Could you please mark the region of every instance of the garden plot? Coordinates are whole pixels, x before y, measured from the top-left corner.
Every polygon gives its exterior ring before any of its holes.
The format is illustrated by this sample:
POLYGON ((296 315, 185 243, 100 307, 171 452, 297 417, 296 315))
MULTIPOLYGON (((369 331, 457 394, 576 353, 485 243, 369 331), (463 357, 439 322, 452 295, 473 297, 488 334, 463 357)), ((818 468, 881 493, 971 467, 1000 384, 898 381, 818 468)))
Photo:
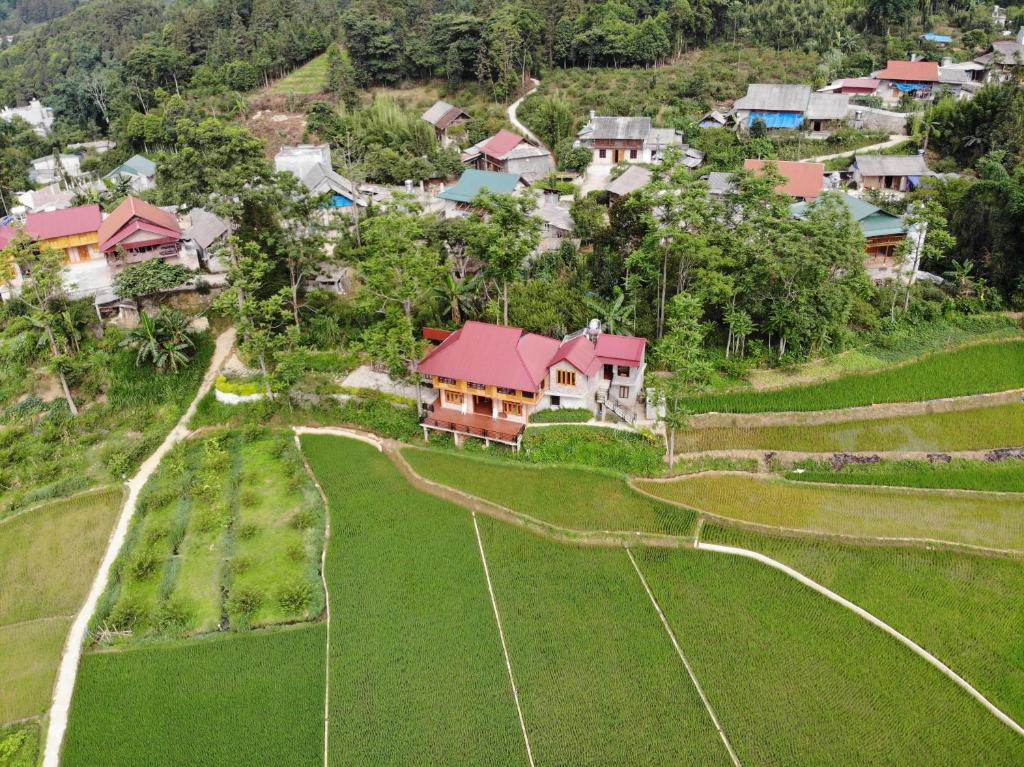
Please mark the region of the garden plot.
POLYGON ((43 714, 47 708, 67 631, 86 594, 103 554, 106 542, 121 506, 123 494, 120 488, 107 488, 31 509, 0 524, 0 689, 0 724, 43 714))
POLYGON ((677 451, 686 452, 721 450, 780 450, 823 453, 857 451, 909 451, 932 452, 981 450, 1024 445, 1024 404, 1012 404, 943 413, 864 420, 853 420, 822 424, 755 427, 701 427, 683 431, 677 439, 677 451))
POLYGON ((145 489, 126 544, 115 565, 110 585, 91 624, 96 637, 119 642, 142 637, 195 635, 226 628, 245 628, 308 620, 320 615, 324 603, 318 568, 323 537, 323 507, 289 435, 255 430, 238 433, 227 432, 183 443, 170 453, 145 489))
POLYGON ((682 478, 668 482, 637 481, 637 486, 664 499, 719 516, 768 526, 803 530, 809 532, 852 536, 938 540, 990 548, 1024 551, 1024 496, 967 492, 803 484, 738 474, 709 474, 682 478))
POLYGON ((764 391, 741 391, 692 397, 687 404, 695 412, 743 413, 828 410, 884 403, 919 401, 1024 388, 1024 341, 1014 340, 974 345, 951 351, 939 352, 909 363, 881 371, 847 376, 823 383, 764 391))
POLYGON ((828 600, 784 574, 756 562, 723 554, 645 550, 637 553, 639 563, 744 765, 782 764, 861 765, 869 764, 1018 765, 1024 761, 1024 740, 922 658, 852 612, 828 600))
POLYGON ((152 643, 114 651, 84 654, 71 709, 61 764, 65 767, 115 767, 199 765, 206 767, 235 767, 239 765, 272 765, 283 767, 309 767, 323 763, 324 646, 326 634, 324 625, 308 625, 292 628, 152 643))
POLYGON ((329 765, 367 764, 380 765, 437 764, 484 765, 528 764, 470 513, 409 486, 389 459, 364 442, 320 435, 302 437, 303 449, 329 500, 331 534, 325 572, 330 593, 331 624, 329 765))
POLYGON ((709 541, 756 550, 790 566, 873 613, 944 661, 1018 722, 1024 722, 1024 604, 1019 597, 1024 593, 1024 560, 915 548, 859 547, 788 537, 769 536, 722 526, 705 525, 702 536, 709 541))
POLYGON ((467 492, 547 523, 575 530, 639 531, 685 536, 693 535, 696 514, 642 495, 631 490, 622 478, 604 472, 579 469, 514 465, 443 452, 406 449, 402 454, 417 473, 426 478, 467 492))

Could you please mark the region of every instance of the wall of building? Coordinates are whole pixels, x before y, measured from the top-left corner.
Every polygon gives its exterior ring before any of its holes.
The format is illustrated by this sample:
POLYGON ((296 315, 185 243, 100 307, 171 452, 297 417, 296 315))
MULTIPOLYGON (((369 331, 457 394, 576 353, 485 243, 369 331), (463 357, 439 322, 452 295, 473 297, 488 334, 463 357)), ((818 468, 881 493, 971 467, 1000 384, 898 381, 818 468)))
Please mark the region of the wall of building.
POLYGON ((849 113, 852 126, 860 130, 883 132, 889 134, 906 135, 907 114, 903 113, 851 104, 849 113))

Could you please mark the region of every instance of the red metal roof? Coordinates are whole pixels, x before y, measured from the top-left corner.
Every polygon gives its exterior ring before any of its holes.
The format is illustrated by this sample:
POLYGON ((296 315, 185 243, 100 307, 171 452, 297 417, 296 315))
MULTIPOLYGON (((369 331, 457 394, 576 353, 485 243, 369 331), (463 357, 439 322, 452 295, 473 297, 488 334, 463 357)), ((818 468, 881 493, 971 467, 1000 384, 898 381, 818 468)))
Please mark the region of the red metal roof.
POLYGON ((111 248, 116 244, 116 235, 134 219, 140 219, 172 232, 176 238, 180 240, 181 232, 176 217, 172 214, 130 195, 104 220, 99 228, 99 237, 101 250, 107 251, 107 245, 113 241, 111 248))
POLYGON ((37 240, 47 240, 63 237, 97 232, 101 225, 102 215, 99 205, 95 204, 47 212, 37 212, 28 214, 25 225, 25 231, 37 240))
POLYGON ((596 341, 595 355, 601 362, 612 362, 637 366, 643 362, 646 344, 646 339, 642 337, 625 336, 610 334, 601 334, 596 341))
POLYGON ((582 373, 589 375, 595 372, 599 364, 595 357, 595 346, 585 335, 581 335, 561 345, 549 364, 549 366, 565 360, 582 373))
POLYGON ((559 342, 550 338, 525 332, 520 328, 502 326, 470 321, 427 354, 419 364, 418 372, 482 384, 526 391, 537 391, 546 374, 549 361, 559 346, 559 342))
POLYGON ((937 62, 921 61, 907 61, 889 60, 885 69, 875 74, 876 79, 906 82, 939 82, 939 66, 937 62))
MULTIPOLYGON (((796 198, 812 201, 822 194, 824 186, 825 165, 821 163, 789 161, 776 161, 775 164, 779 172, 786 180, 776 190, 796 198)), ((744 160, 744 168, 758 173, 771 161, 752 159, 744 160)))
POLYGON ((6 226, 0 226, 0 249, 6 248, 17 234, 17 230, 12 227, 4 225, 6 226))
POLYGON ((524 141, 523 137, 505 129, 502 129, 485 143, 481 148, 484 154, 497 159, 502 159, 520 144, 524 141))
POLYGON ((877 78, 848 78, 843 80, 838 90, 841 93, 871 93, 876 90, 880 82, 877 78))
POLYGON ((449 330, 428 327, 424 327, 422 331, 422 335, 424 339, 433 342, 441 342, 447 339, 454 332, 449 330))
POLYGON ((158 226, 142 219, 133 219, 130 223, 120 229, 108 240, 100 243, 100 250, 106 253, 113 251, 118 245, 122 245, 129 250, 136 250, 154 247, 159 245, 178 242, 181 238, 180 231, 158 226), (123 242, 138 232, 142 232, 149 236, 140 238, 128 243, 123 242))

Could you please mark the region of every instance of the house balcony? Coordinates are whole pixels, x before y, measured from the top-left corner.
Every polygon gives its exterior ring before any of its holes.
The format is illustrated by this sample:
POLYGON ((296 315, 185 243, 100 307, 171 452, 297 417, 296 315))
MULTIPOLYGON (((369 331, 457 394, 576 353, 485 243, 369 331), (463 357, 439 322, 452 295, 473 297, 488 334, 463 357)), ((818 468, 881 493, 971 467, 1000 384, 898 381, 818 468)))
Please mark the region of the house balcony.
POLYGON ((461 440, 467 436, 482 439, 488 444, 492 441, 508 445, 518 450, 521 445, 522 435, 525 429, 525 423, 506 419, 496 418, 480 413, 464 413, 458 410, 441 406, 438 399, 428 406, 426 414, 421 422, 425 440, 429 439, 429 431, 439 431, 453 434, 457 446, 461 445, 461 440))

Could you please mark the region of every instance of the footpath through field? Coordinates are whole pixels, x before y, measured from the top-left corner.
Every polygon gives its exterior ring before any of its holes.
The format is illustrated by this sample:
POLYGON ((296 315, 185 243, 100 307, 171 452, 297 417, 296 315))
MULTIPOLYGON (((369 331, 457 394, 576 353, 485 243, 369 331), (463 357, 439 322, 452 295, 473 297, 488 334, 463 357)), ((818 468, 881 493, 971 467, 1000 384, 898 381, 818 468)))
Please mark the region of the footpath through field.
POLYGON ((128 496, 86 600, 73 622, 66 641, 54 690, 43 760, 43 767, 58 767, 72 697, 89 621, 101 596, 106 589, 111 569, 123 545, 136 507, 140 492, 167 452, 189 434, 188 425, 200 402, 212 386, 221 367, 234 345, 236 330, 230 327, 217 338, 210 364, 195 397, 182 417, 153 454, 144 462, 135 476, 127 482, 128 496))
POLYGON ((513 126, 527 138, 535 142, 539 145, 543 146, 543 142, 531 131, 518 120, 517 112, 524 99, 536 92, 540 84, 539 80, 535 78, 531 78, 532 88, 515 101, 509 106, 507 111, 509 119, 513 126))

